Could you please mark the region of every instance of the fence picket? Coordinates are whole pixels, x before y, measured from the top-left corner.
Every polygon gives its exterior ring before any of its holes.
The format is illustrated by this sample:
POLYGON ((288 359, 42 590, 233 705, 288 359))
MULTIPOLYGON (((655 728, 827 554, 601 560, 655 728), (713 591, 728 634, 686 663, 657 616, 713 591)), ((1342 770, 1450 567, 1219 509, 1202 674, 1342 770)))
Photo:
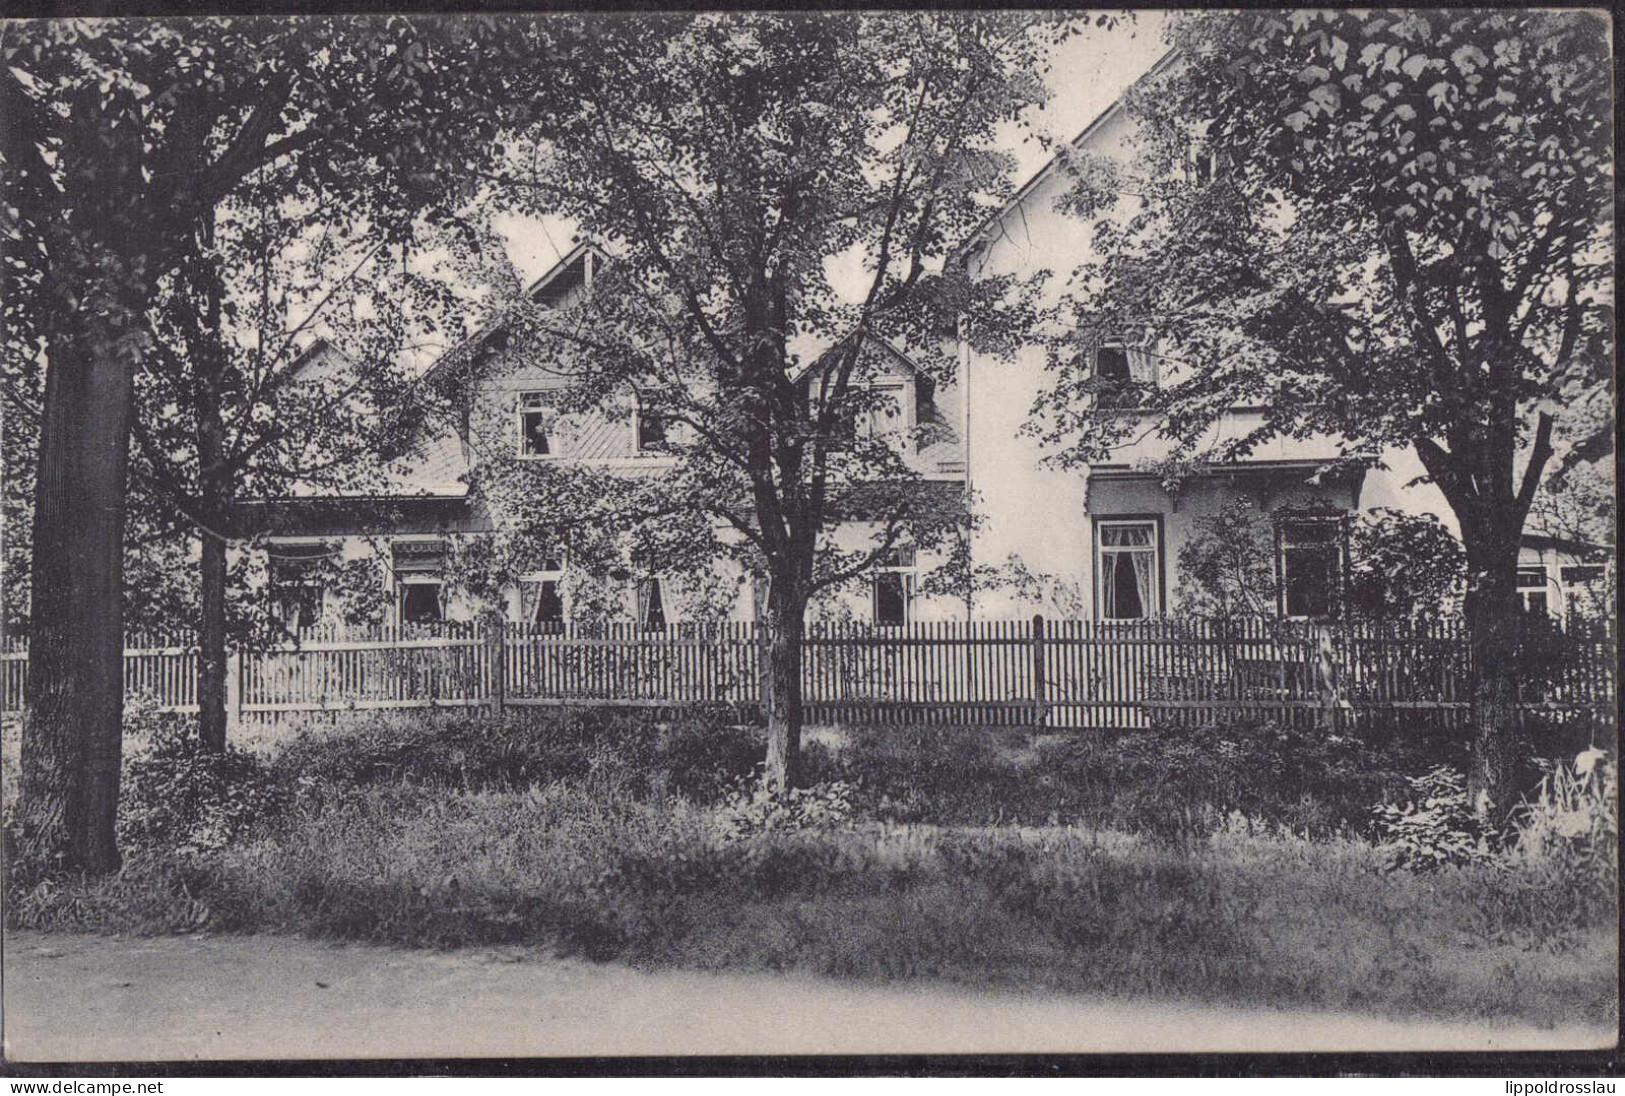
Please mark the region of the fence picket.
MULTIPOLYGON (((1471 656, 1464 628, 1455 621, 1347 622, 1306 627, 1294 622, 1162 618, 1143 621, 1045 621, 1041 647, 1032 621, 934 621, 887 628, 859 622, 812 622, 807 627, 801 671, 807 715, 811 721, 864 720, 887 724, 927 720, 956 725, 1021 725, 1034 719, 1037 653, 1042 650, 1048 726, 1062 729, 1141 728, 1160 720, 1221 721, 1249 714, 1310 726, 1324 708, 1319 686, 1319 636, 1329 631, 1338 710, 1333 724, 1358 729, 1404 712, 1411 725, 1458 727, 1469 717, 1471 656)), ((644 628, 640 624, 506 626, 498 666, 484 625, 457 623, 433 627, 305 630, 292 644, 235 653, 239 714, 274 720, 292 713, 357 708, 488 704, 502 676, 509 704, 607 703, 752 705, 761 703, 766 629, 757 621, 644 628)), ((1611 712, 1616 688, 1613 624, 1566 634, 1571 658, 1534 701, 1560 717, 1611 712)), ((128 636, 123 678, 128 695, 149 695, 166 711, 196 711, 198 658, 194 636, 154 633, 128 636)), ((10 635, 0 647, 0 711, 17 712, 27 700, 27 643, 10 635)))

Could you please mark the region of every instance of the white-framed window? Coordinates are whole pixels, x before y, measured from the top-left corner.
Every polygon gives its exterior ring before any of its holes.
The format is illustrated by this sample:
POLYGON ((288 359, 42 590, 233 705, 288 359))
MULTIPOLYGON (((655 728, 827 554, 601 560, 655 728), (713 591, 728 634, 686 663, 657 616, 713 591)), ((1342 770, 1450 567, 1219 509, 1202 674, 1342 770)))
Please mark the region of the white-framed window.
POLYGON ((909 623, 915 582, 916 560, 915 549, 910 546, 899 546, 888 550, 877 560, 872 580, 872 607, 874 624, 885 627, 902 627, 909 623))
POLYGON ((661 581, 658 577, 648 577, 639 582, 637 589, 637 617, 640 628, 647 630, 664 630, 667 625, 667 617, 664 602, 664 594, 661 581))
POLYGON ((1131 408, 1139 406, 1144 400, 1145 390, 1157 384, 1155 357, 1146 341, 1136 342, 1122 335, 1104 338, 1094 351, 1093 376, 1104 385, 1095 393, 1095 405, 1102 408, 1131 408))
POLYGON ((273 616, 291 633, 316 625, 323 617, 326 591, 321 569, 334 550, 324 543, 301 542, 297 543, 273 543, 267 548, 269 577, 268 588, 273 616))
POLYGON ((536 459, 562 456, 562 441, 554 394, 545 390, 520 393, 516 417, 517 439, 517 453, 521 458, 536 459))
POLYGON ((1546 565, 1519 565, 1516 582, 1518 599, 1525 612, 1545 614, 1550 613, 1552 609, 1548 588, 1549 578, 1546 565))
POLYGON ((566 619, 564 592, 564 560, 561 556, 544 559, 542 570, 524 574, 520 578, 520 621, 545 630, 562 629, 566 619))
POLYGON ((1346 563, 1344 522, 1337 518, 1282 519, 1276 524, 1277 564, 1280 586, 1279 610, 1283 617, 1310 619, 1335 616, 1341 603, 1346 563))
POLYGON ((1096 598, 1100 618, 1108 620, 1144 619, 1158 615, 1162 608, 1161 524, 1154 518, 1103 519, 1095 521, 1096 598))
POLYGON ((395 579, 397 618, 401 624, 433 624, 445 620, 445 544, 437 539, 424 540, 398 540, 391 544, 392 566, 395 579))
POLYGON ((877 402, 863 415, 863 427, 866 434, 873 439, 883 441, 894 449, 907 451, 914 409, 908 385, 900 381, 877 381, 870 388, 877 402))

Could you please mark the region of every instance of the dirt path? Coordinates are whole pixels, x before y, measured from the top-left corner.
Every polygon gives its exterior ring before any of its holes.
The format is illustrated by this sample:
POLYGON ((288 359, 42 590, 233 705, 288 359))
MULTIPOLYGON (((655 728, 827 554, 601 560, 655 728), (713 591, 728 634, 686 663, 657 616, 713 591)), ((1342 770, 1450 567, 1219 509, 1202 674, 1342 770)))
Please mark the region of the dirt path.
POLYGON ((250 1058, 535 1056, 654 1054, 1081 1052, 1384 1049, 1505 1050, 1609 1045, 1609 1031, 1404 1023, 1330 1014, 1281 1013, 1076 998, 975 993, 936 986, 860 986, 801 977, 636 971, 518 950, 474 949, 447 953, 336 945, 289 937, 121 938, 15 933, 4 940, 4 1038, 7 1055, 18 1060, 164 1060, 250 1058))

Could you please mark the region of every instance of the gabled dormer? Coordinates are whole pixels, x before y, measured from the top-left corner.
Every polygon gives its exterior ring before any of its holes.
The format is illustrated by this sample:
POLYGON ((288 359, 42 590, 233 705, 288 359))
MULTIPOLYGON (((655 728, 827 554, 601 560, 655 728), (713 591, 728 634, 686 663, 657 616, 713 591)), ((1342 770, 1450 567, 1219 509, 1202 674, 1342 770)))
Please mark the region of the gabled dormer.
MULTIPOLYGON (((962 478, 964 471, 964 458, 959 431, 956 427, 957 408, 946 406, 955 390, 939 386, 934 377, 903 350, 884 339, 868 337, 851 383, 886 396, 885 406, 861 411, 851 428, 861 437, 884 438, 915 470, 929 478, 962 478)), ((822 384, 833 381, 831 374, 847 341, 842 339, 797 376, 794 382, 801 386, 811 414, 817 406, 822 384)))

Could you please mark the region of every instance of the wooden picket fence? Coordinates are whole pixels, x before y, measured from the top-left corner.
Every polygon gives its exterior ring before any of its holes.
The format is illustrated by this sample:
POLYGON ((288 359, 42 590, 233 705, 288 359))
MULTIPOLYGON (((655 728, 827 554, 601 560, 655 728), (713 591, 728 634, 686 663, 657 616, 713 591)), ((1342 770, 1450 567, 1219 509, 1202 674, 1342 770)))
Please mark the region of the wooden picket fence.
MULTIPOLYGON (((1037 617, 1018 621, 918 623, 898 628, 852 623, 810 623, 802 650, 804 703, 809 721, 1033 726, 1053 729, 1134 728, 1160 723, 1266 718, 1288 723, 1361 727, 1386 721, 1441 728, 1459 725, 1470 711, 1470 655, 1464 628, 1455 621, 1306 623, 1268 620, 1049 621, 1037 617)), ((232 654, 228 687, 229 714, 235 721, 265 723, 318 713, 391 708, 604 705, 662 707, 707 704, 754 711, 761 705, 766 633, 752 623, 678 624, 654 631, 627 624, 573 625, 553 629, 451 623, 427 627, 308 631, 287 646, 232 654)), ((1560 644, 1550 671, 1525 691, 1524 707, 1552 719, 1610 720, 1616 704, 1616 636, 1611 626, 1550 633, 1542 642, 1560 644)), ((170 711, 196 711, 196 648, 188 636, 136 636, 126 652, 126 692, 170 711)), ((10 713, 25 700, 26 647, 14 640, 0 652, 0 701, 10 713)))

